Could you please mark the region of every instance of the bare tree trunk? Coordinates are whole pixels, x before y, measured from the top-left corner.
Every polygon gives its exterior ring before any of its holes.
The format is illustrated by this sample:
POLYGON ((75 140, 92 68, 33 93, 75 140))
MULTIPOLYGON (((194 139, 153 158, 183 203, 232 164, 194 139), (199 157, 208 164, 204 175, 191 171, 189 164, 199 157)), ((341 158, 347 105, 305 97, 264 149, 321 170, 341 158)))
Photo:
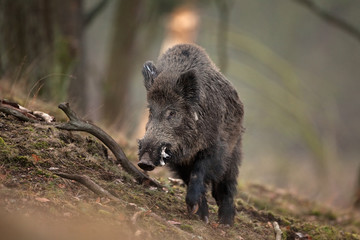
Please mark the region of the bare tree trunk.
MULTIPOLYGON (((85 54, 83 34, 84 27, 83 24, 84 19, 83 8, 83 0, 56 0, 55 3, 57 9, 61 9, 61 11, 56 11, 56 22, 61 32, 60 36, 57 36, 56 42, 62 47, 63 51, 59 51, 55 49, 57 62, 61 66, 60 73, 69 74, 69 76, 60 77, 59 87, 53 88, 53 91, 58 91, 61 87, 63 92, 68 94, 68 99, 70 99, 75 110, 81 114, 84 114, 87 110, 87 82, 84 76, 85 54)), ((59 100, 64 100, 64 96, 62 96, 59 100)))
POLYGON ((83 96, 85 81, 83 77, 82 50, 82 0, 58 0, 54 1, 42 0, 30 0, 26 1, 18 0, 2 0, 0 3, 0 26, 1 30, 0 41, 1 62, 3 71, 0 73, 11 80, 13 85, 25 86, 24 91, 32 96, 38 93, 43 96, 54 101, 65 100, 68 90, 67 88, 70 83, 70 88, 75 90, 71 92, 71 96, 81 99, 83 104, 80 109, 85 109, 84 104, 87 100, 83 96))
POLYGON ((126 106, 129 106, 126 103, 129 97, 129 83, 132 70, 134 66, 134 60, 136 57, 136 36, 140 21, 141 16, 141 6, 143 6, 144 2, 143 0, 133 0, 131 1, 120 1, 117 6, 114 21, 114 29, 112 43, 110 53, 110 57, 108 69, 108 73, 105 85, 104 115, 106 124, 116 124, 118 129, 121 128, 121 124, 122 124, 127 112, 126 106))
POLYGON ((15 0, 2 0, 0 3, 0 27, 1 31, 0 40, 0 48, 2 63, 2 70, 1 75, 4 75, 14 83, 19 81, 22 77, 28 85, 32 84, 38 79, 47 74, 49 66, 52 64, 52 58, 49 52, 53 45, 52 13, 52 5, 50 1, 42 0, 31 0, 27 1, 15 0))
POLYGON ((360 167, 359 165, 357 180, 355 192, 355 199, 354 206, 358 209, 360 210, 360 167))

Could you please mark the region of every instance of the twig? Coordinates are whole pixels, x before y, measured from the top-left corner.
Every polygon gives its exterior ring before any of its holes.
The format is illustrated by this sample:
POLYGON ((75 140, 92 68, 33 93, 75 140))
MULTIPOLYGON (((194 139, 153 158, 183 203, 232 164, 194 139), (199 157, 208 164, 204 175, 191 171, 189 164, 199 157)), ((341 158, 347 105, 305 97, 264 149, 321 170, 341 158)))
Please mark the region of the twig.
POLYGON ((107 0, 103 0, 99 2, 89 11, 89 12, 85 14, 83 21, 83 26, 88 27, 92 22, 98 15, 106 6, 109 1, 107 0))
POLYGON ((175 232, 179 232, 182 235, 189 239, 194 239, 195 237, 194 235, 189 233, 184 230, 173 225, 160 216, 152 212, 151 211, 148 215, 152 217, 158 222, 160 222, 175 232))
POLYGON ((277 222, 273 222, 273 224, 274 230, 276 235, 275 240, 281 240, 282 232, 280 228, 278 223, 277 222))
POLYGON ((56 125, 57 128, 66 130, 71 131, 83 131, 91 134, 96 137, 101 141, 112 151, 116 158, 118 163, 122 166, 123 169, 134 177, 140 183, 147 183, 158 188, 162 190, 163 186, 139 170, 129 161, 119 145, 118 145, 114 139, 101 129, 93 124, 79 118, 76 114, 70 107, 68 103, 60 103, 59 107, 68 117, 70 121, 66 123, 56 125))
POLYGON ((95 193, 101 196, 103 196, 115 201, 119 201, 122 202, 122 200, 116 197, 112 194, 106 190, 101 187, 89 178, 88 176, 84 175, 70 174, 64 173, 58 172, 60 173, 53 173, 60 177, 76 181, 87 187, 89 189, 95 193))
POLYGON ((360 31, 353 26, 341 19, 323 10, 312 1, 310 0, 294 0, 308 9, 316 15, 321 18, 325 21, 334 26, 353 37, 360 41, 360 31))

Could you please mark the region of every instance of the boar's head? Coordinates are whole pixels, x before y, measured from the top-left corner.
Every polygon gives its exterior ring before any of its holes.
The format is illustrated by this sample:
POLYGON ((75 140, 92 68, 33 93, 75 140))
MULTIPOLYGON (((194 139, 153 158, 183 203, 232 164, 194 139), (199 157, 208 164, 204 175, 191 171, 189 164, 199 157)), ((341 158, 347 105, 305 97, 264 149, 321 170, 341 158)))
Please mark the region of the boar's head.
POLYGON ((147 97, 149 112, 149 118, 146 127, 146 132, 143 139, 139 140, 139 161, 138 166, 144 170, 149 171, 153 170, 157 166, 162 166, 168 163, 179 163, 190 159, 196 146, 198 113, 197 113, 199 98, 199 92, 198 83, 195 70, 191 70, 180 73, 175 71, 168 70, 158 71, 152 62, 146 62, 143 69, 144 83, 147 93, 147 97))

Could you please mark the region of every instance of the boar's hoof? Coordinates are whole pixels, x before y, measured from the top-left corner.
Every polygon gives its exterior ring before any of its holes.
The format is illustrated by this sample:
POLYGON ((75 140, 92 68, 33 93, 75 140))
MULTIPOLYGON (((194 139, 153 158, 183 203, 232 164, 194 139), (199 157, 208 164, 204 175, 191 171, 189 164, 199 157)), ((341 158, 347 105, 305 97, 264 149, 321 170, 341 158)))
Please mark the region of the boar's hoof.
POLYGON ((148 153, 145 153, 141 158, 138 164, 138 166, 142 169, 146 171, 152 171, 155 167, 155 166, 151 161, 148 153))
POLYGON ((188 205, 188 212, 192 214, 198 213, 197 212, 199 208, 199 204, 195 204, 195 205, 191 207, 191 206, 188 205))
POLYGON ((207 224, 209 223, 209 219, 208 216, 206 216, 202 219, 206 225, 207 224))

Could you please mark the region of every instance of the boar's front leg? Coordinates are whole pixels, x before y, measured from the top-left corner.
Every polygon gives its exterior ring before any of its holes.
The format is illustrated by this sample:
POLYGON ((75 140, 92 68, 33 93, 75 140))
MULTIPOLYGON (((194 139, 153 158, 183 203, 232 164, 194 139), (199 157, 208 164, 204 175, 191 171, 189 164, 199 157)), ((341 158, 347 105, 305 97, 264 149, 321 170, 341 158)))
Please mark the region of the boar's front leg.
POLYGON ((206 188, 204 180, 205 174, 205 167, 201 160, 197 160, 194 165, 190 174, 188 185, 186 198, 186 202, 189 213, 193 214, 197 213, 204 222, 208 223, 208 207, 206 198, 205 193, 206 195, 206 188))

